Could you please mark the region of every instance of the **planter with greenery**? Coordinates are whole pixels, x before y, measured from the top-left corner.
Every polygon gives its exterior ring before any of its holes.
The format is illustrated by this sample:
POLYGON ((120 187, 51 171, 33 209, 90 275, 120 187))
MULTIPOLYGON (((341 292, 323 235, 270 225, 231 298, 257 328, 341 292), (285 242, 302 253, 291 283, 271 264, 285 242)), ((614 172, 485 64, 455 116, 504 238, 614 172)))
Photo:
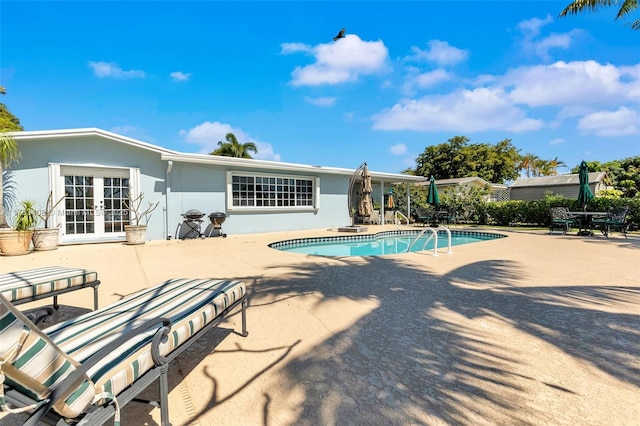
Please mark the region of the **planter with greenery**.
POLYGON ((49 226, 49 220, 58 205, 64 200, 65 196, 64 194, 54 205, 53 200, 53 194, 51 191, 46 203, 44 211, 38 211, 37 214, 44 224, 44 228, 36 228, 33 232, 32 239, 34 250, 39 251, 44 251, 57 249, 59 238, 59 226, 51 228, 49 226))
POLYGON ((160 202, 153 203, 149 202, 149 207, 142 212, 141 207, 144 196, 142 192, 140 195, 133 199, 129 196, 128 202, 125 202, 125 206, 130 210, 131 216, 131 222, 129 225, 125 225, 125 231, 127 244, 135 245, 144 244, 146 241, 146 234, 147 224, 141 224, 142 219, 148 216, 156 209, 160 202))
POLYGON ((5 256, 20 255, 28 254, 33 232, 38 222, 38 216, 34 201, 26 200, 21 202, 16 213, 14 221, 14 228, 5 228, 0 231, 0 254, 5 256))

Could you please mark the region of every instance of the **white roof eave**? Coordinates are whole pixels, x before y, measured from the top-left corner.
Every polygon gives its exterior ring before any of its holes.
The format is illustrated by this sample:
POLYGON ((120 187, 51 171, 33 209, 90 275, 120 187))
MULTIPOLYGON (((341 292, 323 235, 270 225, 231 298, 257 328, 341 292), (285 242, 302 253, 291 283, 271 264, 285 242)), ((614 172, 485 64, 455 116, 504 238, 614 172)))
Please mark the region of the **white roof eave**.
MULTIPOLYGON (((162 154, 160 159, 168 161, 217 165, 233 168, 233 167, 260 170, 271 170, 288 171, 304 173, 318 173, 335 175, 352 176, 355 170, 331 167, 281 162, 252 159, 248 159, 200 154, 162 154)), ((385 173, 370 171, 372 180, 394 182, 418 182, 422 177, 389 173, 385 173)))
MULTIPOLYGON (((307 173, 317 173, 350 176, 356 171, 349 169, 300 164, 262 160, 215 156, 204 154, 189 154, 172 150, 97 128, 77 128, 73 129, 43 130, 31 131, 9 132, 17 141, 33 139, 45 139, 90 136, 97 136, 160 154, 162 160, 169 161, 208 164, 259 170, 277 170, 307 173)), ((419 182, 423 177, 407 175, 370 171, 373 180, 385 182, 419 182)))

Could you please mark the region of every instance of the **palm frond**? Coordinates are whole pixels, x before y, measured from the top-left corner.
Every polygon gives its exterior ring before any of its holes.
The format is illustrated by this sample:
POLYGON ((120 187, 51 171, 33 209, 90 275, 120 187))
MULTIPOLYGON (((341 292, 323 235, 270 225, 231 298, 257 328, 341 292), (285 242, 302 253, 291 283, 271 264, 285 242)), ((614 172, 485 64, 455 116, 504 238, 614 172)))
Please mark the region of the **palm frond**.
POLYGON ((618 13, 616 17, 616 19, 618 19, 628 14, 632 11, 638 8, 638 1, 636 0, 625 0, 622 4, 618 13))
POLYGON ((574 15, 582 12, 586 10, 591 11, 596 11, 602 7, 607 7, 619 3, 619 0, 575 0, 570 4, 561 12, 559 16, 562 17, 569 15, 574 15))

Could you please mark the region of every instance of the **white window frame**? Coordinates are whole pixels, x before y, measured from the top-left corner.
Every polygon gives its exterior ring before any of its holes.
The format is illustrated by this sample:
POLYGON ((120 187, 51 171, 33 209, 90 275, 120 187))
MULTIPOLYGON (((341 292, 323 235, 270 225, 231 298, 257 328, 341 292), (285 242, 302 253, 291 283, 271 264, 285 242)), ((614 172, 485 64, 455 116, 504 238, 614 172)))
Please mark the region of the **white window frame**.
POLYGON ((317 212, 320 207, 320 177, 297 175, 291 175, 271 173, 262 173, 239 171, 227 171, 226 176, 226 198, 227 210, 232 211, 263 212, 281 212, 286 211, 305 212, 317 212), (313 188, 312 191, 313 196, 312 205, 304 206, 233 206, 233 176, 254 177, 252 178, 261 177, 306 180, 312 181, 313 188))

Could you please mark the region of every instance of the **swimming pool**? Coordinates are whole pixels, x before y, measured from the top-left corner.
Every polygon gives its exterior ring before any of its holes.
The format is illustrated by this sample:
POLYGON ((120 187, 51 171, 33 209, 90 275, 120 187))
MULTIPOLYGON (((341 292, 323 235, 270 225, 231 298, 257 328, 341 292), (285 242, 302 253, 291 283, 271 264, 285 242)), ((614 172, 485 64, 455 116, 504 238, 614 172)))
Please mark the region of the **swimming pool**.
MULTIPOLYGON (((434 242, 433 234, 428 232, 421 236, 416 242, 411 244, 423 230, 395 230, 393 231, 386 231, 374 234, 322 237, 302 238, 275 242, 268 245, 272 248, 283 251, 314 255, 343 257, 344 256, 378 256, 405 253, 411 245, 411 252, 426 250, 433 250, 434 242)), ((488 232, 482 232, 451 230, 452 246, 502 238, 506 237, 506 235, 488 232)), ((446 231, 438 230, 438 248, 446 248, 448 244, 446 231)))

